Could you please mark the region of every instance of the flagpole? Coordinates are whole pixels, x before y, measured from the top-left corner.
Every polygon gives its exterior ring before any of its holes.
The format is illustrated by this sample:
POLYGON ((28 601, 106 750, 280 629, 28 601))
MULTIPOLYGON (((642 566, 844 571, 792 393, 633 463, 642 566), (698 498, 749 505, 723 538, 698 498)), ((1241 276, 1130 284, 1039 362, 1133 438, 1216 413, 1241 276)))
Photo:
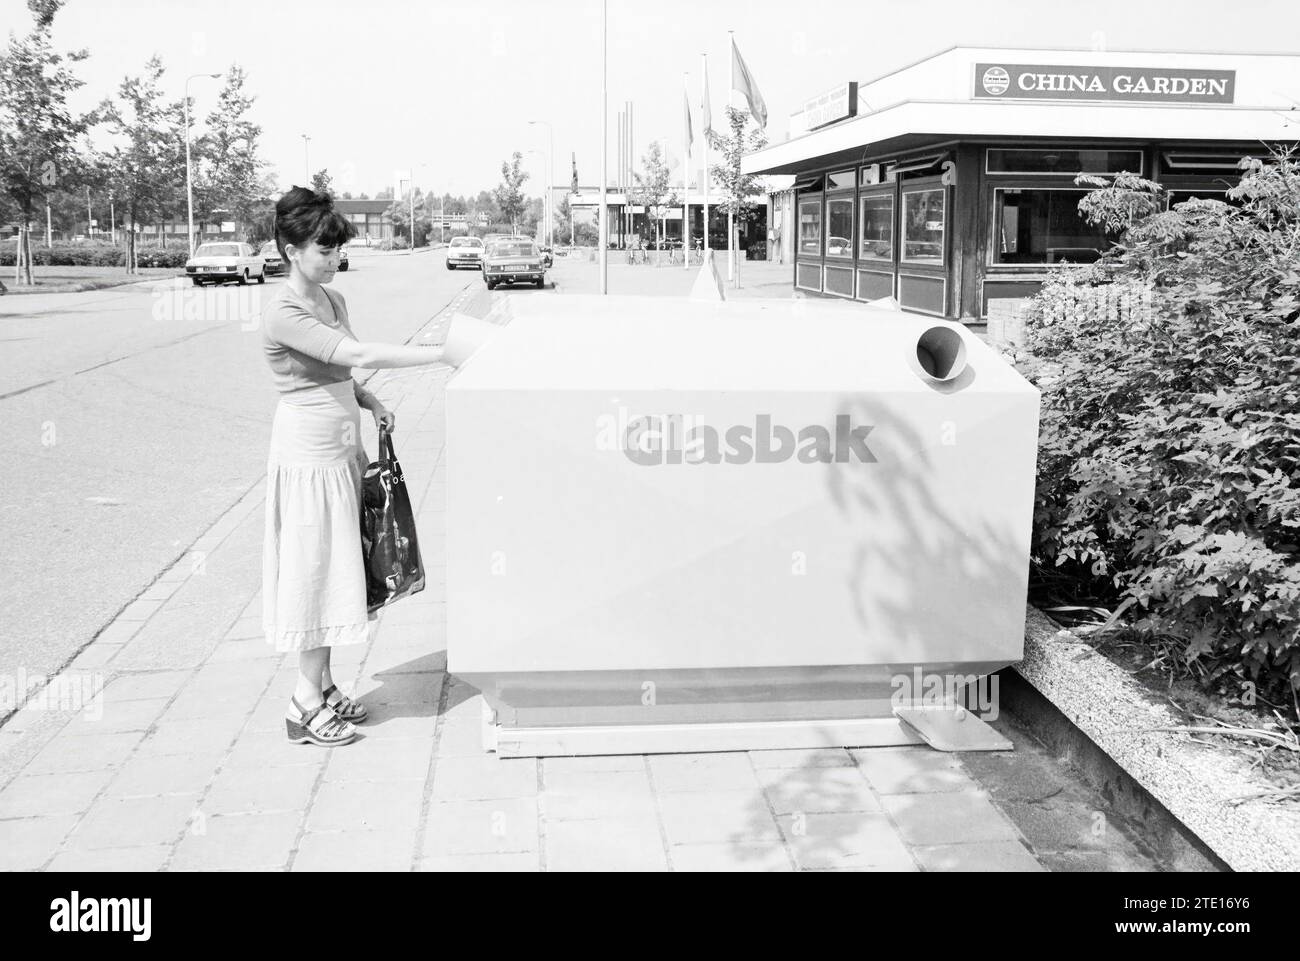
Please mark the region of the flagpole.
POLYGON ((683 72, 683 88, 685 115, 684 122, 684 137, 685 145, 683 167, 683 255, 684 269, 689 271, 690 265, 689 173, 691 150, 691 132, 690 128, 688 72, 683 72))
POLYGON ((607 118, 607 0, 602 0, 602 85, 601 98, 602 104, 601 127, 600 197, 599 210, 600 220, 598 234, 599 251, 600 295, 608 294, 608 223, 607 118))
MULTIPOLYGON (((736 249, 736 241, 734 217, 735 198, 734 193, 735 184, 733 183, 729 192, 728 203, 728 221, 729 279, 734 287, 739 287, 739 267, 736 249)), ((728 30, 732 65, 732 75, 729 85, 729 94, 727 122, 727 128, 731 130, 731 112, 734 108, 735 80, 735 56, 734 31, 728 30)), ((734 170, 732 174, 734 180, 734 170)))
POLYGON ((710 156, 709 136, 711 123, 711 112, 708 102, 707 54, 702 54, 702 120, 704 143, 703 193, 704 205, 702 222, 704 258, 708 258, 710 250, 710 242, 709 221, 710 217, 709 194, 711 177, 709 168, 710 156))

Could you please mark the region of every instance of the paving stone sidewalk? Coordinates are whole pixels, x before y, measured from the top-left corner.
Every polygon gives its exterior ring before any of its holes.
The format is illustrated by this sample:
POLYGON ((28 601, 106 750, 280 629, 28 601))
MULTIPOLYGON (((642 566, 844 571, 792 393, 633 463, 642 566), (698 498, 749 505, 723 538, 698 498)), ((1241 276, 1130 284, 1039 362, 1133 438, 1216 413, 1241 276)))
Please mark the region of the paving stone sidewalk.
POLYGON ((1159 867, 1076 776, 1006 717, 995 725, 1017 744, 1017 751, 961 758, 922 747, 504 760, 483 752, 479 740, 481 696, 445 671, 443 392, 445 369, 385 372, 370 385, 398 415, 399 458, 417 504, 421 544, 429 577, 426 591, 389 608, 371 645, 339 649, 333 659, 336 680, 371 708, 363 739, 333 751, 287 743, 282 717, 296 673, 296 655, 275 653, 262 639, 260 613, 263 490, 256 486, 55 678, 35 706, 17 713, 0 730, 0 870, 334 870, 338 869, 518 871, 557 870, 1151 870, 1159 867), (83 710, 77 697, 98 691, 83 710))

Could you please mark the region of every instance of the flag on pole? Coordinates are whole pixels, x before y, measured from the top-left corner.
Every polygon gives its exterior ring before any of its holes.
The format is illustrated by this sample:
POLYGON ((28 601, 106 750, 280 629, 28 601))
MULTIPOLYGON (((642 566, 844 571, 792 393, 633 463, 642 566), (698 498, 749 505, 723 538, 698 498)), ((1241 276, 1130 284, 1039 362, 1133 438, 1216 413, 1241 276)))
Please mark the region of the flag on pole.
POLYGON ((706 59, 704 64, 703 85, 702 122, 706 141, 708 136, 713 134, 710 100, 707 71, 707 61, 706 59))
POLYGON ((689 101, 689 95, 685 87, 685 79, 684 82, 684 100, 685 122, 687 154, 688 158, 693 148, 693 131, 689 101))
POLYGON ((750 112, 760 127, 765 129, 767 118, 767 108, 759 90, 733 39, 732 44, 732 89, 740 93, 746 98, 750 112))
POLYGON ((579 189, 578 173, 576 167, 576 152, 571 153, 572 172, 571 187, 573 193, 577 193, 579 189))

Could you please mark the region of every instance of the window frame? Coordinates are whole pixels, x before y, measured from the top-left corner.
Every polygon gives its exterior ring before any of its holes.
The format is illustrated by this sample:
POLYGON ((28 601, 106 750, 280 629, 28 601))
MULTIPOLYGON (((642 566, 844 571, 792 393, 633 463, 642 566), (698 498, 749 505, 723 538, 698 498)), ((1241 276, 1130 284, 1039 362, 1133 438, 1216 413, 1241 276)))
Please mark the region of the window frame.
POLYGON ((1139 162, 1136 175, 1146 177, 1147 151, 1140 147, 1126 147, 1098 146, 1083 148, 1076 146, 1045 147, 1033 146, 1027 147, 993 146, 984 148, 984 174, 988 177, 1029 178, 1058 178, 1071 180, 1080 174, 1087 174, 1095 176, 1115 176, 1115 173, 1107 171, 995 171, 991 169, 991 154, 995 151, 1009 151, 1046 154, 1074 151, 1095 150, 1111 152, 1136 154, 1139 162))
POLYGON ((824 227, 824 203, 825 195, 821 193, 798 196, 796 204, 796 211, 798 227, 797 238, 796 259, 810 260, 815 259, 821 263, 825 232, 824 227), (802 215, 805 205, 815 208, 817 212, 817 233, 815 250, 810 251, 805 249, 803 230, 804 223, 802 215))
POLYGON ((900 269, 906 264, 911 268, 919 268, 946 269, 948 265, 947 250, 949 231, 949 216, 951 205, 949 201, 948 188, 939 181, 933 181, 926 183, 917 183, 910 187, 904 182, 901 187, 898 214, 897 262, 900 269), (943 199, 943 217, 938 261, 927 259, 920 259, 907 256, 907 197, 924 193, 939 193, 943 199))
POLYGON ((1065 191, 1083 195, 1095 188, 1075 186, 1071 184, 1047 185, 1039 183, 1018 184, 1012 183, 995 183, 989 185, 988 202, 989 230, 985 266, 998 272, 1029 271, 1050 271, 1063 265, 1061 261, 1003 263, 995 260, 998 245, 999 209, 997 198, 998 194, 1007 190, 1030 191, 1065 191))
POLYGON ((853 188, 841 188, 832 193, 828 191, 824 196, 822 255, 825 260, 837 263, 853 263, 855 259, 855 227, 854 220, 856 212, 855 192, 853 188), (830 253, 830 204, 848 202, 850 208, 848 245, 845 253, 837 254, 830 253))
POLYGON ((899 251, 899 226, 898 217, 899 205, 896 201, 896 188, 893 183, 881 189, 882 185, 874 185, 859 192, 856 228, 858 235, 855 247, 857 263, 892 264, 897 262, 899 251), (867 201, 884 200, 888 202, 889 218, 889 257, 863 253, 863 247, 866 237, 863 218, 867 210, 867 201))

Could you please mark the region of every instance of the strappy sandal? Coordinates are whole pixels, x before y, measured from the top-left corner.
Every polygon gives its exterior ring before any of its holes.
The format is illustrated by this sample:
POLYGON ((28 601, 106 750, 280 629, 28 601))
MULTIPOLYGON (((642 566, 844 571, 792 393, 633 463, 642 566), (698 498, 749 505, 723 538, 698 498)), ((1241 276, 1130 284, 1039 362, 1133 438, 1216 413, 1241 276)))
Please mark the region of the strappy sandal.
POLYGON ((361 704, 344 695, 335 684, 321 692, 325 702, 341 719, 354 724, 364 722, 368 715, 367 709, 361 704))
POLYGON ((334 746, 350 743, 357 735, 356 728, 349 722, 341 718, 324 703, 309 712, 295 698, 291 698, 291 705, 299 716, 298 721, 286 716, 286 727, 289 741, 293 743, 311 743, 323 746, 334 746))

